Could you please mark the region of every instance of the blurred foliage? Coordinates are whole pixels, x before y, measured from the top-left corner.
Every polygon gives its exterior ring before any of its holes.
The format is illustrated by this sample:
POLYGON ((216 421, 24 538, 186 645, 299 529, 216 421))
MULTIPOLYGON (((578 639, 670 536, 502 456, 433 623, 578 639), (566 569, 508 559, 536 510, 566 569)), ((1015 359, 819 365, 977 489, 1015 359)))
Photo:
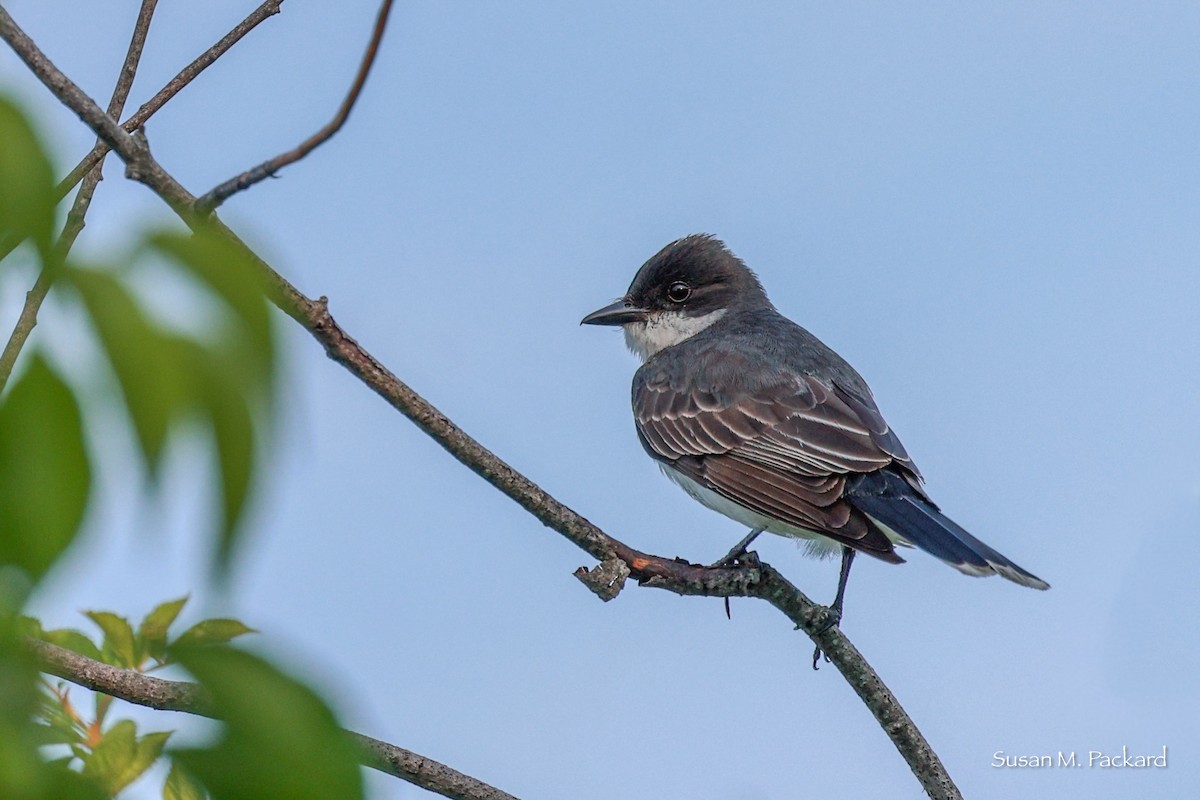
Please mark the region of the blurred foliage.
POLYGON ((80 407, 72 391, 41 355, 35 353, 27 370, 0 403, 0 563, 20 567, 33 579, 41 577, 65 548, 71 543, 82 521, 90 491, 91 469, 86 449, 80 407))
MULTIPOLYGON (((235 619, 205 619, 171 636, 187 597, 159 604, 137 624, 112 611, 85 611, 99 637, 74 629, 49 629, 21 613, 32 591, 71 546, 85 524, 97 466, 89 453, 87 427, 91 409, 104 397, 81 376, 64 375, 44 347, 23 352, 12 382, 0 378, 0 798, 7 800, 67 800, 115 797, 165 757, 172 763, 162 791, 165 800, 304 798, 358 798, 363 792, 355 751, 326 704, 315 693, 262 658, 228 645, 252 629, 235 619), (39 675, 27 639, 44 640, 105 664, 144 673, 168 667, 187 670, 205 687, 223 724, 213 745, 172 750, 168 731, 140 732, 132 719, 112 719, 113 698, 39 675)), ((54 169, 34 128, 16 105, 0 96, 0 236, 28 237, 35 261, 89 323, 117 386, 149 485, 157 485, 166 449, 184 428, 202 427, 211 445, 218 497, 212 529, 215 576, 225 575, 233 561, 258 465, 274 392, 275 348, 270 312, 246 252, 215 234, 149 233, 137 238, 130 259, 107 268, 66 258, 55 250, 54 169), (218 309, 201 331, 188 332, 168 322, 135 291, 136 269, 175 270, 193 283, 196 308, 218 309)), ((0 270, 0 281, 17 274, 0 270)))
MULTIPOLYGON (((77 629, 44 630, 36 619, 21 616, 16 627, 21 635, 46 641, 110 665, 146 673, 179 663, 199 679, 211 695, 216 713, 225 723, 223 736, 213 747, 171 751, 173 762, 163 797, 204 797, 207 785, 215 798, 337 798, 362 796, 361 781, 354 749, 326 705, 314 693, 257 656, 222 646, 253 630, 238 620, 223 618, 200 620, 172 639, 168 633, 187 601, 187 597, 159 604, 135 628, 129 619, 108 611, 88 611, 83 613, 101 632, 99 643, 77 629)), ((170 732, 156 732, 139 735, 135 723, 127 718, 108 723, 113 698, 95 693, 94 710, 89 716, 71 697, 77 687, 43 678, 35 720, 37 744, 65 747, 68 752, 54 761, 56 767, 78 767, 81 775, 93 779, 110 798, 144 774, 163 754, 170 732)))
POLYGON ((194 235, 159 232, 148 234, 138 255, 159 255, 197 281, 224 307, 214 330, 204 338, 185 335, 161 323, 141 305, 129 285, 128 270, 89 268, 72 262, 64 268, 59 279, 73 289, 82 302, 118 382, 150 479, 156 482, 170 434, 197 420, 207 422, 215 455, 216 478, 221 491, 217 555, 219 565, 227 568, 249 494, 259 449, 257 431, 263 426, 273 383, 274 346, 268 307, 244 252, 214 234, 194 235))
POLYGON ((0 176, 0 239, 15 234, 29 235, 44 261, 50 257, 55 221, 56 199, 54 169, 30 122, 16 105, 0 95, 0 176))
POLYGON ((362 797, 362 780, 353 744, 337 724, 332 712, 312 691, 254 655, 231 648, 176 647, 176 658, 210 690, 217 716, 226 722, 222 739, 213 747, 175 751, 172 756, 205 784, 215 797, 245 800, 267 797, 285 797, 291 800, 317 800, 362 797))

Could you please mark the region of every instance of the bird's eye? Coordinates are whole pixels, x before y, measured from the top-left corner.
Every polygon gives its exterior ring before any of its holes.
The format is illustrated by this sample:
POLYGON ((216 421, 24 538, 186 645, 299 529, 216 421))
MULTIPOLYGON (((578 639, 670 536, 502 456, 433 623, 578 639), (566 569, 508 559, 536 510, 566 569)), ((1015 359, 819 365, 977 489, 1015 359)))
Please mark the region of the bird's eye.
POLYGON ((687 300, 690 295, 692 290, 686 283, 680 282, 675 282, 668 288, 667 295, 668 299, 675 303, 681 303, 687 300))

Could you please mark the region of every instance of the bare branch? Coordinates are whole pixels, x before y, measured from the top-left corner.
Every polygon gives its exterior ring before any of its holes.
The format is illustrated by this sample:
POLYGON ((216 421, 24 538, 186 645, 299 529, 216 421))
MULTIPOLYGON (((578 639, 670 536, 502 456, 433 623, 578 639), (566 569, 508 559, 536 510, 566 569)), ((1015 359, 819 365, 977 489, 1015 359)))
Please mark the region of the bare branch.
MULTIPOLYGON (((170 100, 248 33, 266 19, 279 13, 283 0, 266 0, 220 40, 186 66, 123 124, 122 128, 131 133, 139 128, 170 100)), ((101 140, 56 187, 57 198, 61 199, 89 173, 111 148, 101 140)), ((18 246, 24 237, 14 233, 5 238, 0 244, 0 261, 18 246)))
MULTIPOLYGON (((25 643, 34 656, 40 670, 92 690, 152 709, 181 712, 216 719, 210 699, 202 686, 189 682, 167 680, 108 665, 67 649, 35 639, 27 639, 25 643)), ((517 800, 513 796, 438 762, 397 746, 347 730, 359 750, 359 761, 365 766, 402 779, 435 793, 457 800, 517 800)))
POLYGON ((157 0, 143 0, 136 22, 132 38, 107 110, 109 116, 115 119, 119 119, 135 78, 151 21, 157 4, 157 0))
MULTIPOLYGON (((26 295, 26 301, 13 332, 0 355, 0 392, 4 388, 20 352, 36 324, 38 312, 52 284, 55 265, 63 262, 85 224, 85 218, 95 191, 102 177, 103 154, 88 174, 68 213, 63 230, 55 247, 51 263, 44 266, 33 287, 26 295)), ((107 110, 108 115, 114 119, 119 119, 133 83, 155 9, 158 0, 143 0, 125 58, 107 110)), ((98 140, 97 148, 103 143, 98 140)))
MULTIPOLYGON (((283 0, 266 0, 216 43, 186 66, 149 100, 140 107, 121 127, 131 133, 139 128, 170 100, 261 22, 279 13, 283 0)), ((105 144, 100 144, 82 160, 60 183, 57 189, 60 197, 65 195, 110 148, 105 144)))
MULTIPOLYGON (((170 100, 247 34, 265 20, 279 13, 284 0, 266 0, 210 48, 201 54, 177 74, 158 92, 138 109, 121 127, 131 133, 139 128, 170 100)), ((76 173, 74 169, 64 182, 76 173)), ((65 194, 61 184, 58 191, 65 194)))
POLYGON ((162 168, 146 148, 116 126, 29 41, 0 6, 0 34, 50 90, 113 147, 127 164, 127 173, 153 190, 193 229, 207 227, 243 247, 257 270, 271 302, 309 330, 329 354, 464 464, 547 525, 602 562, 607 572, 597 579, 582 567, 576 574, 602 596, 614 597, 622 579, 620 570, 612 570, 612 560, 621 560, 639 583, 687 595, 758 597, 770 603, 817 643, 861 697, 932 799, 961 800, 960 794, 932 748, 873 669, 833 623, 829 609, 814 603, 769 565, 753 562, 734 567, 710 568, 644 554, 611 537, 485 448, 390 372, 338 325, 329 313, 326 297, 313 301, 302 294, 249 248, 215 216, 203 221, 193 212, 192 195, 162 168))
POLYGON ((26 293, 26 300, 13 331, 0 356, 0 391, 5 386, 21 350, 36 324, 38 312, 51 284, 49 274, 44 270, 39 274, 34 286, 26 293))
POLYGON ((235 193, 242 191, 267 178, 272 177, 282 168, 298 161, 336 134, 345 123, 364 85, 375 59, 394 0, 383 0, 378 12, 372 36, 365 51, 353 84, 333 119, 295 148, 280 154, 222 183, 201 197, 196 203, 196 212, 206 216, 235 193))

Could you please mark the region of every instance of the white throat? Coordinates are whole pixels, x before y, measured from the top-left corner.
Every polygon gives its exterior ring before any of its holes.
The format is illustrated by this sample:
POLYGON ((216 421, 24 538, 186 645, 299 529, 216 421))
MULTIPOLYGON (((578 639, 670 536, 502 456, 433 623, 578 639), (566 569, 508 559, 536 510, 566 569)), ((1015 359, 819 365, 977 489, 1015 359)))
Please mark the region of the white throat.
POLYGON ((727 309, 720 309, 701 316, 689 316, 677 311, 661 312, 650 315, 645 321, 629 323, 623 326, 626 344, 644 362, 663 349, 676 345, 697 334, 709 327, 725 315, 727 309))

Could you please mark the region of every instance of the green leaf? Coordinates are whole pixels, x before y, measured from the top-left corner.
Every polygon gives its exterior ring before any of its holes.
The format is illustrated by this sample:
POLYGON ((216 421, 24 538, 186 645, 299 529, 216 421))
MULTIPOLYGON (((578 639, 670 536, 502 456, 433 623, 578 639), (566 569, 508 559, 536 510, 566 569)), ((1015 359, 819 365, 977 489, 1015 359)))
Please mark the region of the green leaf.
POLYGON ((140 663, 141 657, 150 657, 161 661, 165 655, 168 630, 188 600, 188 595, 178 599, 162 603, 149 613, 140 624, 137 637, 140 663))
POLYGON ((237 620, 226 618, 214 618, 199 622, 186 631, 172 644, 172 648, 181 647, 185 648, 189 647, 224 644, 239 636, 258 631, 237 620))
POLYGON ((14 631, 17 636, 22 636, 39 639, 43 637, 44 631, 41 622, 36 618, 24 615, 18 615, 13 619, 14 625, 14 631))
POLYGON ((122 779, 132 768, 136 745, 136 726, 132 720, 120 720, 105 732, 100 741, 91 749, 91 753, 84 759, 82 774, 98 783, 108 794, 113 795, 129 782, 122 779))
POLYGON ((73 629, 63 629, 44 631, 37 637, 45 641, 73 651, 96 660, 101 660, 101 651, 92 640, 80 631, 73 629))
POLYGON ((157 476, 171 422, 185 405, 184 387, 185 379, 167 344, 165 335, 146 315, 139 304, 119 280, 104 271, 74 267, 64 273, 84 302, 101 343, 116 376, 148 470, 152 478, 157 476))
POLYGON ((162 755, 166 744, 173 732, 169 731, 147 733, 137 740, 132 766, 136 773, 130 780, 130 782, 145 773, 162 755))
POLYGON ((94 720, 102 724, 106 718, 107 714, 113 703, 114 699, 111 695, 108 695, 101 692, 93 692, 95 712, 94 715, 94 720))
POLYGON ((177 763, 173 763, 163 788, 163 800, 206 800, 207 796, 202 785, 177 763))
POLYGON ((72 542, 80 527, 91 488, 91 470, 85 445, 79 405, 68 386, 59 378, 40 354, 35 354, 28 369, 0 405, 0 564, 9 563, 23 568, 38 579, 72 542))
POLYGON ((222 533, 218 550, 219 563, 227 565, 232 555, 239 527, 250 493, 257 452, 253 417, 245 398, 231 391, 225 386, 215 386, 208 398, 216 450, 223 508, 222 533))
POLYGON ((167 255, 202 281, 227 304, 244 326, 246 335, 237 337, 242 350, 252 355, 264 379, 269 377, 273 360, 274 348, 269 306, 265 297, 261 274, 246 249, 210 230, 202 230, 191 235, 169 232, 152 233, 148 238, 154 248, 167 255))
POLYGON ((108 729, 84 763, 82 774, 96 781, 111 795, 115 795, 141 776, 158 759, 171 733, 167 732, 153 733, 137 738, 135 724, 130 720, 121 720, 108 729))
POLYGON ((17 631, 28 631, 28 622, 16 620, 13 616, 0 614, 0 798, 7 800, 72 800, 102 797, 94 787, 60 766, 50 766, 38 752, 42 736, 48 733, 34 721, 48 708, 38 689, 38 674, 28 649, 17 631))
POLYGON ((48 721, 44 724, 37 727, 45 729, 45 734, 49 740, 38 744, 47 744, 51 743, 75 745, 83 745, 86 741, 86 732, 64 712, 62 713, 45 715, 48 721))
POLYGON ((247 367, 246 325, 227 331, 213 345, 166 330, 150 320, 127 289, 112 275, 102 271, 73 267, 65 273, 84 301, 119 382, 152 479, 157 473, 168 436, 176 419, 198 413, 210 423, 215 455, 216 476, 221 493, 217 554, 219 567, 228 566, 249 498, 258 458, 258 428, 262 422, 270 388, 273 351, 261 288, 236 285, 247 278, 230 279, 224 267, 209 263, 217 254, 239 259, 225 245, 215 247, 186 238, 162 234, 153 238, 159 248, 208 276, 231 307, 260 308, 254 312, 245 311, 254 326, 262 325, 256 366, 247 367))
POLYGON ((42 719, 50 727, 56 730, 65 743, 82 743, 86 735, 82 725, 66 712, 58 698, 47 692, 41 692, 38 697, 39 703, 36 717, 42 719))
POLYGON ((263 800, 268 797, 292 800, 352 800, 363 796, 362 781, 355 748, 328 708, 311 690, 257 656, 229 648, 182 648, 175 651, 179 661, 210 691, 216 716, 225 721, 222 739, 211 748, 176 751, 173 756, 206 785, 215 800, 263 800))
MULTIPOLYGON (((45 722, 56 743, 65 744, 84 744, 87 738, 85 724, 75 715, 69 713, 61 698, 44 687, 38 694, 38 706, 35 718, 45 722)), ((64 691, 60 682, 59 693, 64 691)))
POLYGON ((20 109, 7 99, 0 95, 0 234, 31 235, 44 260, 49 256, 55 228, 55 212, 56 204, 54 170, 31 125, 20 109))
POLYGON ((34 739, 38 745, 75 744, 81 742, 81 735, 73 728, 65 728, 58 724, 50 724, 34 723, 32 730, 34 739))
POLYGON ((53 765, 47 764, 45 771, 48 778, 48 788, 43 797, 47 800, 108 800, 107 796, 102 793, 94 784, 62 765, 53 765))
POLYGON ((238 377, 228 364, 194 341, 177 337, 173 342, 177 362, 184 365, 193 379, 192 394, 211 423, 216 454, 217 479, 221 488, 222 508, 217 555, 219 567, 228 567, 234 548, 241 520, 249 497, 257 453, 254 414, 247 396, 238 386, 238 377))
POLYGON ((1 796, 8 800, 109 800, 107 796, 91 781, 67 768, 67 764, 59 760, 41 763, 33 781, 10 787, 5 786, 0 781, 0 790, 13 790, 1 796))
POLYGON ((128 620, 111 612, 101 611, 88 611, 84 614, 102 629, 105 635, 102 650, 102 660, 120 667, 133 668, 137 666, 137 657, 133 630, 128 620))

